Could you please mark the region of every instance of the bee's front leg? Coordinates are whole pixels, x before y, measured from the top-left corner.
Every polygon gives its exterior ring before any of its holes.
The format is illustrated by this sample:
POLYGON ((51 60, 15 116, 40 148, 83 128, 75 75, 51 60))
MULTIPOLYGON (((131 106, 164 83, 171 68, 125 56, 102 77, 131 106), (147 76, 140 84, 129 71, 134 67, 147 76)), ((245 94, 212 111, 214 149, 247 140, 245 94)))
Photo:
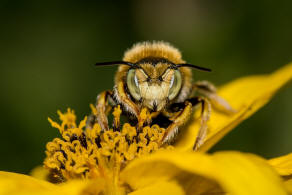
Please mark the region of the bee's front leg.
POLYGON ((136 103, 133 102, 130 98, 125 88, 126 88, 124 82, 118 82, 116 86, 114 88, 114 98, 117 102, 117 103, 122 105, 123 109, 126 113, 129 113, 135 117, 138 121, 139 122, 140 120, 140 116, 139 118, 140 112, 140 110, 136 103))
POLYGON ((180 111, 175 113, 164 113, 164 114, 169 116, 174 115, 169 119, 173 122, 167 127, 162 143, 170 142, 174 137, 178 130, 178 128, 188 121, 192 113, 192 107, 200 104, 201 106, 201 110, 200 123, 201 123, 199 131, 197 135, 196 140, 193 147, 193 150, 197 150, 202 144, 207 134, 207 122, 209 119, 211 111, 211 105, 209 101, 205 98, 201 97, 195 97, 187 100, 183 103, 176 103, 172 105, 172 109, 177 110, 175 109, 180 109, 180 111))
POLYGON ((234 113, 235 111, 229 104, 228 102, 219 96, 218 96, 216 87, 211 83, 208 81, 199 81, 193 84, 193 92, 197 94, 195 95, 206 97, 211 102, 214 107, 215 108, 221 111, 229 113, 234 113))
POLYGON ((187 122, 190 117, 192 113, 192 103, 188 101, 183 102, 185 103, 178 103, 173 107, 180 109, 180 111, 174 112, 170 112, 164 111, 163 114, 168 117, 170 117, 169 120, 173 122, 167 127, 162 142, 162 144, 169 142, 171 142, 174 138, 178 131, 178 128, 182 125, 187 122))
POLYGON ((94 114, 90 115, 87 121, 87 127, 88 127, 92 128, 95 123, 98 123, 101 127, 102 130, 107 130, 109 129, 108 120, 107 116, 112 107, 109 103, 109 97, 110 99, 112 95, 112 91, 104 91, 97 96, 96 107, 96 111, 98 111, 94 114))

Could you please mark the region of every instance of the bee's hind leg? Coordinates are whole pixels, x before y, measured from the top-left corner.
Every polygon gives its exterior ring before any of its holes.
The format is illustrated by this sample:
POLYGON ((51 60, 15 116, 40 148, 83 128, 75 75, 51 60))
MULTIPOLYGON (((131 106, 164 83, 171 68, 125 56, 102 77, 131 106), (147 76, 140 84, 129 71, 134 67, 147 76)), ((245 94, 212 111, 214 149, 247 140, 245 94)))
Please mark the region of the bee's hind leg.
POLYGON ((229 103, 217 94, 217 90, 216 88, 213 84, 208 81, 199 81, 193 84, 193 91, 196 95, 206 97, 212 104, 215 109, 228 113, 232 113, 236 112, 229 104, 229 103))

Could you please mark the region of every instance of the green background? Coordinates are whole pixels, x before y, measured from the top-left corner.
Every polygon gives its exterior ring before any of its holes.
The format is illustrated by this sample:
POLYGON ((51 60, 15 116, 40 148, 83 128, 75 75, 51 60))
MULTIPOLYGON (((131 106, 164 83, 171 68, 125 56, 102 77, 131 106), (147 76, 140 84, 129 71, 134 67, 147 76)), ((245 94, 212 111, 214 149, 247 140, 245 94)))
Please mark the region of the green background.
MULTIPOLYGON (((42 163, 46 143, 59 135, 57 129, 51 128, 47 120, 48 116, 57 119, 56 109, 65 111, 67 107, 73 108, 80 119, 90 111, 89 104, 94 102, 97 94, 102 91, 113 87, 113 77, 117 67, 93 67, 95 62, 121 59, 124 51, 137 41, 152 40, 165 40, 180 48, 186 61, 214 69, 212 73, 194 72, 194 79, 207 79, 219 86, 236 78, 254 74, 269 73, 292 61, 292 0, 271 1, 267 0, 248 0, 236 1, 232 0, 212 1, 208 0, 192 1, 151 0, 129 1, 23 1, 1 0, 0 5, 0 18, 1 22, 0 39, 0 120, 1 124, 0 147, 0 170, 27 173, 34 167, 42 163)), ((270 103, 227 135, 212 151, 223 150, 236 150, 255 153, 267 158, 273 157, 292 152, 292 85, 284 87, 270 103)))

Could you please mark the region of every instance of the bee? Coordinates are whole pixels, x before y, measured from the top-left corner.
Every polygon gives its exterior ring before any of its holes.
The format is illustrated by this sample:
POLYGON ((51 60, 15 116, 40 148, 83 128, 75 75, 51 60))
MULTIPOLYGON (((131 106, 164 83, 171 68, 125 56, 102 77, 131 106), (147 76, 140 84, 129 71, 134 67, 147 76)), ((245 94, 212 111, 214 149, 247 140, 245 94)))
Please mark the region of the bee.
MULTIPOLYGON (((189 120, 194 108, 200 105, 201 113, 200 119, 201 124, 193 149, 197 150, 203 142, 207 132, 207 122, 209 119, 211 111, 211 105, 218 105, 228 111, 233 111, 227 102, 216 94, 216 89, 210 82, 206 81, 193 82, 192 69, 210 72, 210 69, 187 63, 182 58, 180 51, 168 43, 160 41, 158 42, 146 42, 138 43, 124 53, 123 61, 115 61, 96 63, 96 66, 119 65, 118 70, 115 75, 115 84, 113 90, 104 91, 98 95, 96 105, 98 115, 92 117, 87 124, 93 124, 97 121, 101 126, 101 128, 105 130, 109 129, 107 116, 110 110, 113 106, 120 105, 122 109, 122 113, 133 123, 139 123, 140 119, 139 116, 142 108, 147 108, 151 114, 152 118, 147 124, 158 124, 165 127, 166 131, 161 144, 172 142, 179 130, 179 128, 189 120)), ((113 122, 114 129, 119 130, 119 122, 113 122)))

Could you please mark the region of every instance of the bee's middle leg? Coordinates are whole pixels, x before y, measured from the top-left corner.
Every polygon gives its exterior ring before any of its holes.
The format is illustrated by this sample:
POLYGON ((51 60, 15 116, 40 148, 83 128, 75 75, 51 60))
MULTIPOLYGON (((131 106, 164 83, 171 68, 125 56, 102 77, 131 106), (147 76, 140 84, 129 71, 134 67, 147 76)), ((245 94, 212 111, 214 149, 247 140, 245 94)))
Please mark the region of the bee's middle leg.
POLYGON ((195 142, 193 148, 194 151, 198 150, 200 147, 204 142, 207 135, 208 126, 207 125, 207 121, 209 120, 211 112, 211 104, 208 99, 204 98, 200 98, 201 107, 200 126, 195 142))

